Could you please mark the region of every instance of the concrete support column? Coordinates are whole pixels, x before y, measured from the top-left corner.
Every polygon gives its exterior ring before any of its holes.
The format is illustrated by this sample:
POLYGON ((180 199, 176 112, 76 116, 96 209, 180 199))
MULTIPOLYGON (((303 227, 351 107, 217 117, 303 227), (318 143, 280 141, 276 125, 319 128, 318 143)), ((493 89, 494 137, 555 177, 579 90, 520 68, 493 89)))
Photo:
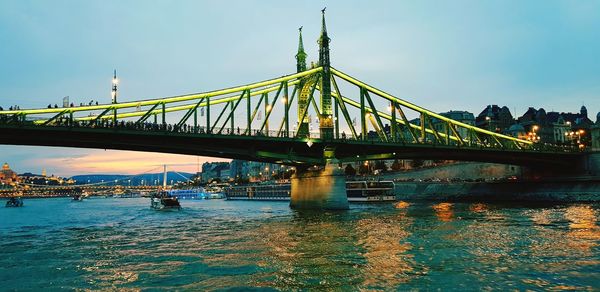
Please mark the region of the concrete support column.
POLYGON ((328 160, 324 169, 316 170, 310 170, 300 171, 299 169, 291 180, 291 198, 290 207, 297 209, 314 209, 337 210, 344 210, 349 208, 346 190, 346 183, 343 169, 339 169, 337 160, 328 160))

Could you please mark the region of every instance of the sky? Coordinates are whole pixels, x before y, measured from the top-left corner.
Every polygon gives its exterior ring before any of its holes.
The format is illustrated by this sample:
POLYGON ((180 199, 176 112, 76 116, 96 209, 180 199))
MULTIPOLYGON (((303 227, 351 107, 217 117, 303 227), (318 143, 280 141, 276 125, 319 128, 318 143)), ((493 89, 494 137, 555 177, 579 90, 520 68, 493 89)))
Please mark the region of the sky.
MULTIPOLYGON (((478 114, 488 104, 506 105, 519 116, 529 107, 577 113, 584 103, 593 119, 600 108, 600 31, 600 1, 505 0, 497 1, 244 1, 129 1, 0 0, 0 107, 18 105, 22 108, 34 108, 59 103, 65 95, 76 103, 92 100, 110 102, 110 84, 113 69, 117 69, 120 80, 119 97, 121 101, 160 97, 213 90, 272 78, 295 72, 298 27, 303 26, 304 44, 310 61, 318 58, 316 41, 320 28, 320 9, 326 7, 332 66, 396 96, 437 112, 464 110, 478 114)), ((166 163, 180 171, 196 172, 198 162, 221 160, 216 158, 138 152, 45 147, 0 146, 0 160, 8 162, 18 172, 40 172, 44 168, 50 173, 66 176, 83 173, 141 173, 166 163)))

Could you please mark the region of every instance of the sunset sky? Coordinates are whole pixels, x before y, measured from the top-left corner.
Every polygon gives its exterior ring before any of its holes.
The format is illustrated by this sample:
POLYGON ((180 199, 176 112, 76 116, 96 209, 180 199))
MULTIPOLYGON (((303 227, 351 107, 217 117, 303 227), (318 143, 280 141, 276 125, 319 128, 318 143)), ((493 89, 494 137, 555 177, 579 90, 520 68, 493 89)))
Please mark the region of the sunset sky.
MULTIPOLYGON (((164 1, 60 1, 2 0, 0 6, 0 107, 18 105, 22 108, 34 108, 59 103, 65 95, 76 103, 94 100, 109 102, 112 71, 117 69, 121 82, 119 90, 121 101, 168 96, 212 90, 272 78, 294 72, 298 27, 304 26, 304 43, 310 60, 317 60, 317 39, 320 26, 320 10, 327 5, 327 23, 331 41, 332 65, 379 88, 434 111, 465 110, 478 114, 487 104, 506 105, 519 116, 530 106, 560 111, 575 112, 585 103, 593 120, 600 109, 600 22, 598 1, 561 1, 541 0, 519 1, 164 1)), ((214 158, 123 151, 38 147, 0 146, 0 160, 8 162, 18 172, 40 172, 43 167, 50 173, 66 176, 83 173, 138 173, 148 171, 165 163, 180 171, 196 172, 198 162, 218 160, 214 158)))

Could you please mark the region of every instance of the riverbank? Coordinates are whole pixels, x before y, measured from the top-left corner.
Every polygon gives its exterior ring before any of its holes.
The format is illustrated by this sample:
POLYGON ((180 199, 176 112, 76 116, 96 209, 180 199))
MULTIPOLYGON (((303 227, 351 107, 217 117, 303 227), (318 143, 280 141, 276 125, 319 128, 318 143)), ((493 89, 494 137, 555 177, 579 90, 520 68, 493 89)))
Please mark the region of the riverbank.
POLYGON ((493 182, 461 182, 457 183, 439 182, 397 182, 395 186, 395 194, 398 200, 463 201, 498 202, 557 202, 561 203, 582 202, 600 202, 600 177, 588 178, 579 178, 555 180, 523 181, 493 182))

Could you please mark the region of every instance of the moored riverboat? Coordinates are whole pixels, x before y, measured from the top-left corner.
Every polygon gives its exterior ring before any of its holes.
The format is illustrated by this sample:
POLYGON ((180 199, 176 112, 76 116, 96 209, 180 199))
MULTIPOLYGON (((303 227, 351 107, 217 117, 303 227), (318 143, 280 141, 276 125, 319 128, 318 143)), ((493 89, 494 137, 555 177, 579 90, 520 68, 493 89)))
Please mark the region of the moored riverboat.
POLYGON ((191 189, 176 189, 168 190, 169 196, 174 197, 178 199, 205 199, 206 195, 203 188, 193 188, 191 189))
MULTIPOLYGON (((289 201, 291 194, 291 185, 288 183, 280 184, 264 184, 237 186, 231 186, 224 189, 225 194, 228 200, 257 200, 280 201, 289 201)), ((395 201, 396 199, 394 192, 394 181, 346 181, 346 191, 349 202, 380 202, 395 201)))

